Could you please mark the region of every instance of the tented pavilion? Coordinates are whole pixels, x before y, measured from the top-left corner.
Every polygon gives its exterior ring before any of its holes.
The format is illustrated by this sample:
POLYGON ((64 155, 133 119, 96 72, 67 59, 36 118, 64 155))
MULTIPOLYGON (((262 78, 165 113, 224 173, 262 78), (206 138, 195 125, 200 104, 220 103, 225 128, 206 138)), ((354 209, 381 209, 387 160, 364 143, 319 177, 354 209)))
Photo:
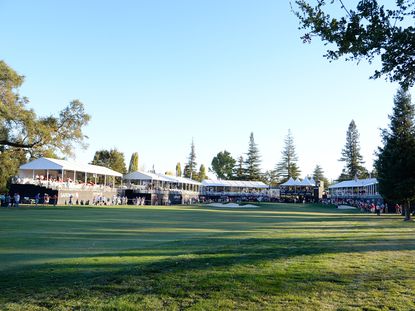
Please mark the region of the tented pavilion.
POLYGON ((378 182, 376 178, 361 179, 357 179, 343 181, 336 184, 330 186, 329 189, 330 197, 335 198, 358 198, 365 199, 379 198, 381 197, 378 191, 378 182))
POLYGON ((124 181, 123 191, 125 196, 132 199, 135 198, 143 198, 152 205, 156 204, 160 205, 175 204, 180 204, 198 202, 199 198, 200 183, 192 179, 148 172, 135 171, 127 174, 123 177, 124 181))
POLYGON ((147 172, 136 171, 124 175, 123 180, 127 183, 132 186, 138 186, 138 188, 142 187, 142 189, 155 190, 178 190, 198 192, 201 184, 198 182, 192 179, 174 176, 147 172))
POLYGON ((306 177, 302 180, 298 179, 298 177, 295 181, 291 176, 289 180, 279 186, 285 188, 289 191, 296 191, 300 190, 305 191, 309 190, 309 188, 317 186, 316 185, 315 179, 306 177))
POLYGON ((260 201, 269 199, 269 186, 259 181, 251 181, 229 180, 203 180, 201 194, 204 200, 223 201, 231 200, 240 201, 238 200, 247 201, 260 201))
POLYGON ((43 157, 32 161, 28 163, 21 165, 19 169, 19 177, 24 180, 28 180, 28 179, 52 182, 57 183, 61 182, 79 184, 83 183, 86 184, 89 182, 95 184, 101 179, 104 183, 104 185, 111 183, 111 178, 113 186, 115 177, 122 177, 121 173, 115 171, 102 166, 86 164, 81 164, 65 160, 47 158, 43 157))
POLYGON ((264 183, 260 181, 251 181, 229 180, 203 180, 202 182, 203 192, 224 193, 222 192, 229 193, 239 193, 244 192, 251 193, 260 192, 264 190, 269 189, 269 186, 264 183))
POLYGON ((305 177, 303 180, 298 179, 298 178, 294 180, 291 176, 288 181, 280 185, 280 195, 282 199, 291 200, 317 200, 322 197, 322 195, 324 188, 324 184, 321 182, 317 182, 312 178, 305 177))

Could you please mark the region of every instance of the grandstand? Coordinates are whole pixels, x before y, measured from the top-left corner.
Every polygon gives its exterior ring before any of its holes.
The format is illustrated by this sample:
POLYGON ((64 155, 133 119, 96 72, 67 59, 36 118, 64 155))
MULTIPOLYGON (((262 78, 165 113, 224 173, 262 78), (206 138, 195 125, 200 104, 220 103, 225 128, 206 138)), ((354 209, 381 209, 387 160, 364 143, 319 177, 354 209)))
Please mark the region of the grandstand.
POLYGON ((131 201, 136 198, 144 198, 146 203, 146 204, 157 205, 182 204, 187 204, 194 203, 199 201, 199 192, 201 183, 191 179, 168 175, 149 172, 144 172, 136 171, 125 175, 123 178, 124 183, 121 189, 122 195, 124 195, 131 201))
POLYGON ((317 202, 323 197, 324 189, 324 181, 316 181, 312 178, 307 177, 302 180, 298 179, 294 180, 291 176, 288 181, 280 185, 280 196, 281 200, 285 201, 294 202, 304 202, 302 201, 311 202, 317 202))
POLYGON ((271 195, 269 186, 259 181, 250 181, 228 180, 203 180, 201 188, 201 199, 205 201, 269 201, 271 195))
POLYGON ((81 164, 65 160, 47 158, 43 157, 20 166, 18 177, 14 178, 10 189, 11 193, 19 193, 25 202, 35 197, 39 192, 43 198, 44 193, 50 196, 57 195, 58 199, 57 204, 68 204, 71 200, 73 203, 80 202, 93 202, 96 197, 104 197, 109 198, 117 194, 117 189, 115 186, 115 179, 123 177, 121 173, 112 170, 101 166, 86 164, 81 164))

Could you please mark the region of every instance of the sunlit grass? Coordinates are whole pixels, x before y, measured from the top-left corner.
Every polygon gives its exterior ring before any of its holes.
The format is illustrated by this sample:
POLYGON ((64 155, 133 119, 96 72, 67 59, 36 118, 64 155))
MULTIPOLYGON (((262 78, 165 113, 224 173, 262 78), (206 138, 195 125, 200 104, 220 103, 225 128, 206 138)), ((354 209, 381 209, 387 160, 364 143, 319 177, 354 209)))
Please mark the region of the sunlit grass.
POLYGON ((7 310, 198 310, 415 310, 415 224, 403 222, 399 216, 391 215, 376 216, 352 211, 340 211, 333 208, 305 205, 265 204, 255 209, 209 208, 196 206, 75 208, 71 207, 6 209, 0 210, 0 309, 7 310))

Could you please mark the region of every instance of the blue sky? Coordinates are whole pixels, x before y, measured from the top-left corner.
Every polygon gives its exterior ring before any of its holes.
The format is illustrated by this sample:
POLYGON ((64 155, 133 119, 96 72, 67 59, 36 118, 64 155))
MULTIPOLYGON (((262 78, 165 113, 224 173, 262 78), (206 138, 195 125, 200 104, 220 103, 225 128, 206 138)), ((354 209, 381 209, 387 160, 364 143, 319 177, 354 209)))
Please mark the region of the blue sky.
POLYGON ((139 152, 141 166, 148 170, 154 165, 158 172, 173 171, 177 162, 185 163, 190 150, 190 142, 194 139, 198 163, 209 167, 213 156, 226 148, 235 158, 247 152, 250 132, 253 132, 262 156, 262 170, 272 169, 279 160, 288 129, 292 130, 303 176, 311 173, 316 164, 320 164, 329 178, 337 178, 343 165, 339 160, 349 122, 354 119, 360 133, 361 149, 367 168, 371 170, 375 151, 380 142, 380 128, 386 128, 398 85, 382 80, 369 80, 377 65, 339 61, 330 63, 322 57, 326 47, 317 40, 310 44, 302 44, 296 18, 290 11, 289 1, 264 0, 260 1, 229 0, 189 1, 24 1, 0 0, 1 58, 26 78, 20 93, 30 98, 30 106, 40 115, 56 113, 74 99, 82 100, 92 118, 85 132, 89 137, 89 149, 76 151, 76 161, 90 162, 96 150, 115 148, 125 153, 127 165, 132 152, 139 152))

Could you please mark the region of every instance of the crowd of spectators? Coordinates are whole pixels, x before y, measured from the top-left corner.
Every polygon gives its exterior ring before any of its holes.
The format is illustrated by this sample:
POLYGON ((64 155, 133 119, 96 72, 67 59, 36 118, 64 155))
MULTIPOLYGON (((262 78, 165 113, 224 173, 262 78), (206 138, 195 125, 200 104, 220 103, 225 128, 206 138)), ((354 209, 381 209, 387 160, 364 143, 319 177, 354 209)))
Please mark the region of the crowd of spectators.
POLYGON ((42 175, 40 176, 36 176, 35 180, 31 178, 26 178, 16 177, 13 179, 13 183, 18 184, 30 184, 56 190, 63 189, 91 190, 108 190, 112 188, 112 184, 107 185, 97 184, 91 181, 86 182, 81 180, 72 180, 71 178, 67 178, 63 179, 59 177, 57 178, 52 177, 48 179, 44 179, 42 175))
POLYGON ((0 194, 0 206, 3 207, 17 207, 18 209, 21 199, 20 194, 18 193, 14 193, 13 195, 9 193, 4 193, 6 194, 0 194))
POLYGON ((342 206, 342 205, 355 207, 361 210, 362 212, 375 213, 379 215, 383 213, 391 213, 402 214, 402 205, 397 204, 390 206, 385 202, 381 199, 356 199, 336 198, 334 199, 325 199, 321 202, 324 204, 333 204, 337 206, 342 206))

